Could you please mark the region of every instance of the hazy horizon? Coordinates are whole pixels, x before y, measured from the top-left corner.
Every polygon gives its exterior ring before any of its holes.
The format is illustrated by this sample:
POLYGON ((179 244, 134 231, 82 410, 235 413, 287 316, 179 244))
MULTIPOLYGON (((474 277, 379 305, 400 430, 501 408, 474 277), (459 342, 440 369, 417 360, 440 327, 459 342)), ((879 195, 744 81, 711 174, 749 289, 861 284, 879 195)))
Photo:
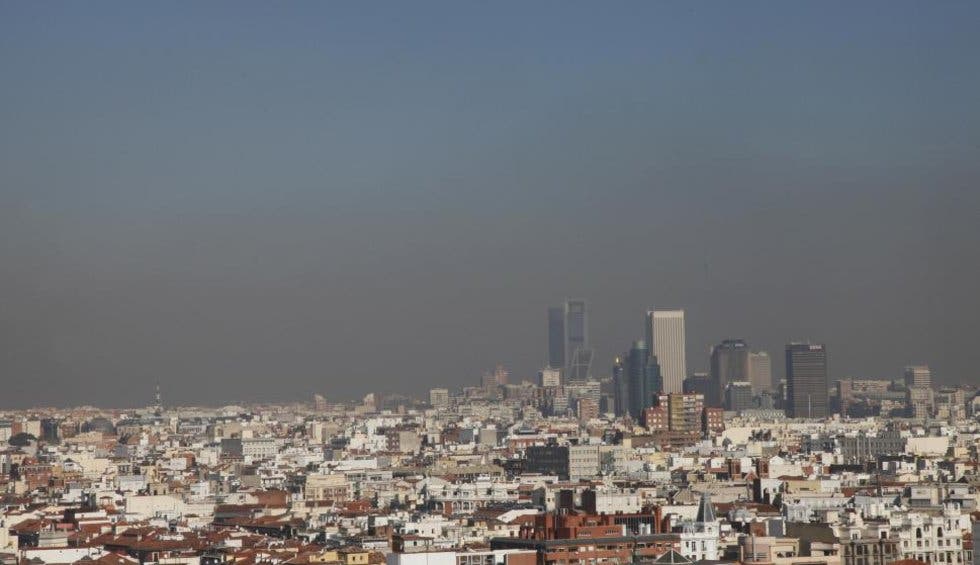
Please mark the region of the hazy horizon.
POLYGON ((608 375, 613 357, 644 335, 643 317, 648 307, 686 309, 688 372, 708 370, 708 347, 730 336, 771 354, 774 375, 783 374, 783 345, 803 338, 827 344, 830 377, 898 378, 907 364, 928 364, 939 384, 975 382, 980 306, 980 104, 978 3, 580 3, 266 4, 7 3, 0 5, 0 370, 0 407, 148 404, 159 381, 167 404, 304 401, 317 392, 331 399, 476 384, 483 371, 501 362, 515 379, 530 378, 547 362, 547 308, 573 296, 589 301, 595 375, 608 375))

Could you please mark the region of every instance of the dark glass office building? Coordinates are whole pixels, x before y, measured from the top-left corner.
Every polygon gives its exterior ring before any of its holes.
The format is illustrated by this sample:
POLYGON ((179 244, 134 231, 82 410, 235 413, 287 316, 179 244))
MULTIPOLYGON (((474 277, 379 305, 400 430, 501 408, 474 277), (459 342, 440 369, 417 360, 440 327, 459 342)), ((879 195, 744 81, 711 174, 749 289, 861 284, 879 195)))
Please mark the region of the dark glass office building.
POLYGON ((583 383, 588 379, 591 366, 592 352, 589 346, 588 331, 588 320, 587 305, 584 300, 568 300, 565 306, 565 355, 567 379, 567 383, 583 383))
POLYGON ((829 415, 829 401, 826 348, 823 344, 800 343, 787 344, 785 351, 786 361, 786 399, 785 412, 788 417, 799 418, 823 418, 829 415))
POLYGON ((588 312, 586 300, 567 300, 562 306, 548 308, 548 354, 549 366, 563 370, 563 382, 570 384, 584 384, 591 376, 593 352, 589 345, 588 324, 588 312))
POLYGON ((629 414, 638 420, 646 408, 654 405, 654 396, 663 390, 662 379, 656 357, 649 355, 647 346, 644 341, 640 340, 634 342, 630 350, 617 359, 613 369, 614 385, 616 393, 616 409, 618 415, 629 414))
POLYGON ((749 349, 745 341, 738 339, 727 339, 712 348, 711 361, 711 375, 712 383, 708 393, 705 397, 705 405, 711 407, 720 407, 724 405, 726 391, 729 383, 745 381, 749 381, 749 366, 748 361, 749 349))
POLYGON ((712 380, 708 374, 702 373, 696 373, 686 378, 683 382, 683 393, 688 394, 700 394, 705 398, 706 406, 712 406, 706 403, 711 394, 712 380))
POLYGON ((529 446, 525 451, 525 460, 524 471, 530 473, 538 473, 548 475, 557 475, 560 480, 569 480, 569 450, 568 446, 546 445, 544 446, 529 446))
POLYGON ((628 412, 630 408, 630 391, 629 382, 626 375, 626 360, 622 357, 616 357, 612 370, 612 375, 614 395, 615 414, 622 415, 628 412))
POLYGON ((551 368, 563 370, 565 366, 565 310, 563 306, 548 307, 548 364, 551 368))

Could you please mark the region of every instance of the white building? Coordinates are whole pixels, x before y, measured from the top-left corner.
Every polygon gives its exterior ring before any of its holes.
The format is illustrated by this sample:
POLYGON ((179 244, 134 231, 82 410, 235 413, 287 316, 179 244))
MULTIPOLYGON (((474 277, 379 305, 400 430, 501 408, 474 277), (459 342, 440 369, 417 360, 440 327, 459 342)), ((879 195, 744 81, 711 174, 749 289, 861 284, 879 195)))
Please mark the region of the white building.
POLYGON ((954 504, 946 504, 941 515, 933 515, 920 512, 894 513, 890 520, 892 536, 900 539, 900 550, 904 559, 915 559, 929 563, 942 563, 946 565, 961 565, 966 563, 963 541, 963 531, 970 531, 971 523, 969 515, 963 515, 954 504))
POLYGON ((242 456, 246 464, 250 464, 257 461, 273 458, 278 452, 278 446, 275 438, 231 438, 231 439, 221 439, 221 449, 223 453, 242 456))
POLYGON ((750 352, 748 355, 748 369, 749 381, 755 394, 772 389, 772 376, 771 359, 768 352, 762 351, 757 352, 750 352))
POLYGON ((438 410, 445 410, 449 408, 449 390, 445 388, 436 388, 429 391, 429 402, 432 408, 438 410))
POLYGON ((706 491, 701 498, 696 517, 693 521, 683 522, 680 535, 681 555, 694 561, 705 560, 719 560, 719 551, 720 527, 709 495, 706 491))
POLYGON ((683 380, 687 377, 686 364, 685 323, 683 310, 652 310, 647 312, 647 342, 658 361, 663 379, 663 392, 668 393, 683 393, 683 380))
POLYGON ((542 387, 557 387, 561 385, 561 376, 560 369, 556 368, 547 367, 538 371, 538 385, 542 387))

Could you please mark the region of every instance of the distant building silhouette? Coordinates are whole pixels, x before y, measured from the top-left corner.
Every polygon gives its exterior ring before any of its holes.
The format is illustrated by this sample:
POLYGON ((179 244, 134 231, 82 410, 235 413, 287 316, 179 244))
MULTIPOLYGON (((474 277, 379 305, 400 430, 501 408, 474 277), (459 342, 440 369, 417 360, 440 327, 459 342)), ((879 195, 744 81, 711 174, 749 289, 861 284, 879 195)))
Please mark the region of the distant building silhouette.
POLYGON ((621 415, 628 414, 636 419, 640 419, 645 409, 654 405, 656 396, 661 392, 663 387, 660 370, 656 357, 650 356, 646 344, 642 339, 634 342, 630 350, 621 357, 617 359, 613 369, 617 398, 616 402, 617 413, 621 415))
POLYGON ((718 407, 723 405, 728 384, 734 382, 749 381, 749 348, 743 339, 727 339, 712 348, 711 359, 711 373, 712 383, 710 391, 710 395, 706 396, 705 405, 712 407, 718 407))
POLYGON ((904 370, 904 379, 906 387, 910 388, 917 387, 923 387, 928 388, 932 386, 931 371, 929 367, 925 365, 921 365, 919 366, 907 366, 904 370))
POLYGON ((773 390, 774 386, 772 379, 771 359, 768 352, 762 351, 750 352, 748 356, 748 364, 749 380, 756 395, 773 390))
POLYGON ((565 367, 565 312, 564 306, 548 307, 548 365, 553 368, 562 369, 565 367))
POLYGON ((829 403, 826 348, 823 344, 800 343, 791 343, 786 346, 786 399, 785 412, 788 417, 801 418, 823 418, 829 414, 829 403))
POLYGON ((551 368, 561 368, 563 380, 566 384, 583 384, 591 375, 593 352, 589 343, 588 318, 588 307, 585 299, 566 300, 562 306, 548 308, 548 363, 551 368))
POLYGON ((751 409, 755 407, 751 384, 746 381, 732 381, 726 386, 725 397, 725 408, 726 410, 739 412, 745 410, 751 409))
MULTIPOLYGON (((683 392, 686 394, 701 394, 704 398, 708 398, 710 395, 710 390, 712 385, 712 381, 710 375, 706 373, 694 373, 694 374, 685 379, 683 385, 683 392)), ((706 403, 707 407, 712 405, 706 403)))

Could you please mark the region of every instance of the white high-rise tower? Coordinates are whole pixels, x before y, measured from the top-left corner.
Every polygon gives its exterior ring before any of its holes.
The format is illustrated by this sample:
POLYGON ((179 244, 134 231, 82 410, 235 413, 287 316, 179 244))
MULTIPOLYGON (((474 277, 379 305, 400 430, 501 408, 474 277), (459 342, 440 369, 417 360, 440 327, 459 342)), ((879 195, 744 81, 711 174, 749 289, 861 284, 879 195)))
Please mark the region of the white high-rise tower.
POLYGON ((755 394, 771 390, 773 386, 772 381, 771 360, 769 354, 763 350, 758 352, 750 352, 748 356, 748 364, 749 380, 755 394))
POLYGON ((656 356, 663 382, 663 391, 667 393, 683 393, 683 382, 686 377, 686 355, 684 310, 652 310, 647 312, 647 341, 649 345, 651 354, 656 356))

